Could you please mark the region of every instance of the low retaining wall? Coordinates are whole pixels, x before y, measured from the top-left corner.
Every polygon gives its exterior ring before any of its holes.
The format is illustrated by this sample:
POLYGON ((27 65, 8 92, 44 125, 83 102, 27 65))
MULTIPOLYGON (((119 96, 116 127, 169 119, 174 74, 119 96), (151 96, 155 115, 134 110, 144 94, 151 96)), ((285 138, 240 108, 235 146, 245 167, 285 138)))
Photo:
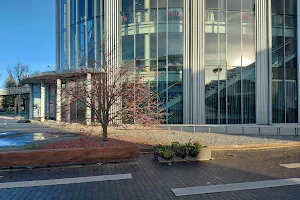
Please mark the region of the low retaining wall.
POLYGON ((298 125, 288 124, 286 125, 269 125, 271 126, 263 125, 232 125, 234 126, 228 125, 167 125, 159 126, 160 128, 168 130, 173 130, 186 132, 211 133, 229 134, 240 135, 250 135, 273 136, 300 136, 300 126, 298 125))
POLYGON ((47 165, 56 164, 79 163, 97 162, 104 161, 111 161, 120 160, 135 159, 140 156, 140 148, 137 146, 113 146, 109 147, 93 148, 87 148, 81 149, 77 148, 71 149, 40 150, 20 151, 0 152, 0 167, 32 166, 47 165))
POLYGON ((243 150, 260 149, 272 149, 279 148, 296 147, 300 147, 300 142, 285 142, 283 143, 278 143, 262 144, 258 144, 240 145, 228 145, 210 146, 210 147, 213 151, 234 150, 243 150))

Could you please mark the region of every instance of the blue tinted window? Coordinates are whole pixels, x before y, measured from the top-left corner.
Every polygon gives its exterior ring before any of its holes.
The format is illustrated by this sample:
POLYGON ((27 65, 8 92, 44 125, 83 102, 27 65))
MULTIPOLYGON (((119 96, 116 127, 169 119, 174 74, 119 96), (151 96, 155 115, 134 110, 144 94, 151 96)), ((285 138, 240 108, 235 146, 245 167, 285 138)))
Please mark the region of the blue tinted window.
POLYGON ((78 12, 79 17, 78 15, 79 18, 79 22, 80 21, 84 20, 85 12, 85 0, 79 0, 78 2, 79 6, 78 4, 79 7, 78 8, 79 14, 78 12))
POLYGON ((76 21, 76 1, 72 0, 74 1, 71 0, 70 5, 70 23, 71 25, 75 23, 76 21))
POLYGON ((123 0, 122 3, 122 11, 133 10, 133 0, 123 0))
POLYGON ((66 0, 62 0, 64 1, 61 1, 61 5, 60 10, 61 8, 60 16, 61 14, 60 18, 61 22, 60 20, 61 30, 62 30, 66 28, 66 0))
POLYGON ((88 16, 89 20, 91 18, 93 18, 94 14, 94 0, 88 0, 88 16))

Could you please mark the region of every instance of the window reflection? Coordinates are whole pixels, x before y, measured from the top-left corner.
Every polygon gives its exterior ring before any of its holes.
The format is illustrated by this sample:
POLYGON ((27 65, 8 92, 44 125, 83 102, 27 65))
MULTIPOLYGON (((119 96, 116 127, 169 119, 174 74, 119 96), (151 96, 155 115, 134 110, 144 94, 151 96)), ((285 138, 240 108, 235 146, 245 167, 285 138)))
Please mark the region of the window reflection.
POLYGON ((139 0, 122 0, 122 9, 120 14, 122 22, 122 58, 124 62, 130 60, 135 62, 138 72, 150 78, 151 82, 151 87, 159 96, 164 106, 170 115, 166 123, 183 123, 182 82, 183 54, 183 0, 153 0, 149 1, 139 0))
POLYGON ((70 66, 71 68, 75 68, 76 66, 76 25, 72 25, 70 29, 70 66))
POLYGON ((254 1, 236 0, 207 0, 206 4, 205 49, 205 88, 206 120, 207 124, 230 124, 253 123, 256 121, 255 114, 255 35, 254 1))
POLYGON ((298 123, 298 98, 297 75, 296 46, 296 37, 297 33, 296 24, 296 16, 297 0, 272 0, 272 74, 272 91, 273 123, 298 123))

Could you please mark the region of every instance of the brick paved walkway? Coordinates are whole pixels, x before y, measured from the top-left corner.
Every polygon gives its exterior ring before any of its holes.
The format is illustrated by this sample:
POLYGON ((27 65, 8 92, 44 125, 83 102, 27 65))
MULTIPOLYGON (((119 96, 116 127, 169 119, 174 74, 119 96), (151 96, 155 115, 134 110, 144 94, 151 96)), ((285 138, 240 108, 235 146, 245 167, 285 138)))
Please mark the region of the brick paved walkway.
POLYGON ((119 164, 110 164, 98 166, 92 166, 64 168, 37 169, 21 171, 0 171, 0 182, 40 180, 106 175, 132 173, 133 179, 124 180, 50 186, 9 189, 0 189, 0 200, 15 199, 112 199, 206 199, 210 200, 245 199, 259 199, 281 200, 283 199, 300 200, 300 185, 283 187, 270 188, 233 192, 229 192, 189 196, 177 198, 170 189, 177 188, 246 182, 272 180, 290 178, 300 178, 300 169, 290 169, 280 166, 279 164, 300 162, 300 148, 288 148, 290 149, 256 151, 256 150, 237 152, 214 152, 215 160, 209 162, 168 165, 160 165, 152 161, 152 155, 142 155, 140 159, 135 163, 119 164))

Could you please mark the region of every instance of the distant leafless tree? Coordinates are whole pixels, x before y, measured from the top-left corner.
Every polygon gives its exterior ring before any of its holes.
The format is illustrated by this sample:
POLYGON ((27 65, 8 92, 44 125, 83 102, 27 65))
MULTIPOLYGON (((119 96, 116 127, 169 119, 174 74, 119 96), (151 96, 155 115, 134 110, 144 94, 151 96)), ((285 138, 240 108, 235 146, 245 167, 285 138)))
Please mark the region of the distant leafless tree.
POLYGON ((21 63, 16 64, 13 68, 9 67, 7 68, 7 72, 10 76, 11 74, 17 82, 17 86, 19 87, 23 86, 21 79, 29 72, 29 68, 28 66, 21 63))

